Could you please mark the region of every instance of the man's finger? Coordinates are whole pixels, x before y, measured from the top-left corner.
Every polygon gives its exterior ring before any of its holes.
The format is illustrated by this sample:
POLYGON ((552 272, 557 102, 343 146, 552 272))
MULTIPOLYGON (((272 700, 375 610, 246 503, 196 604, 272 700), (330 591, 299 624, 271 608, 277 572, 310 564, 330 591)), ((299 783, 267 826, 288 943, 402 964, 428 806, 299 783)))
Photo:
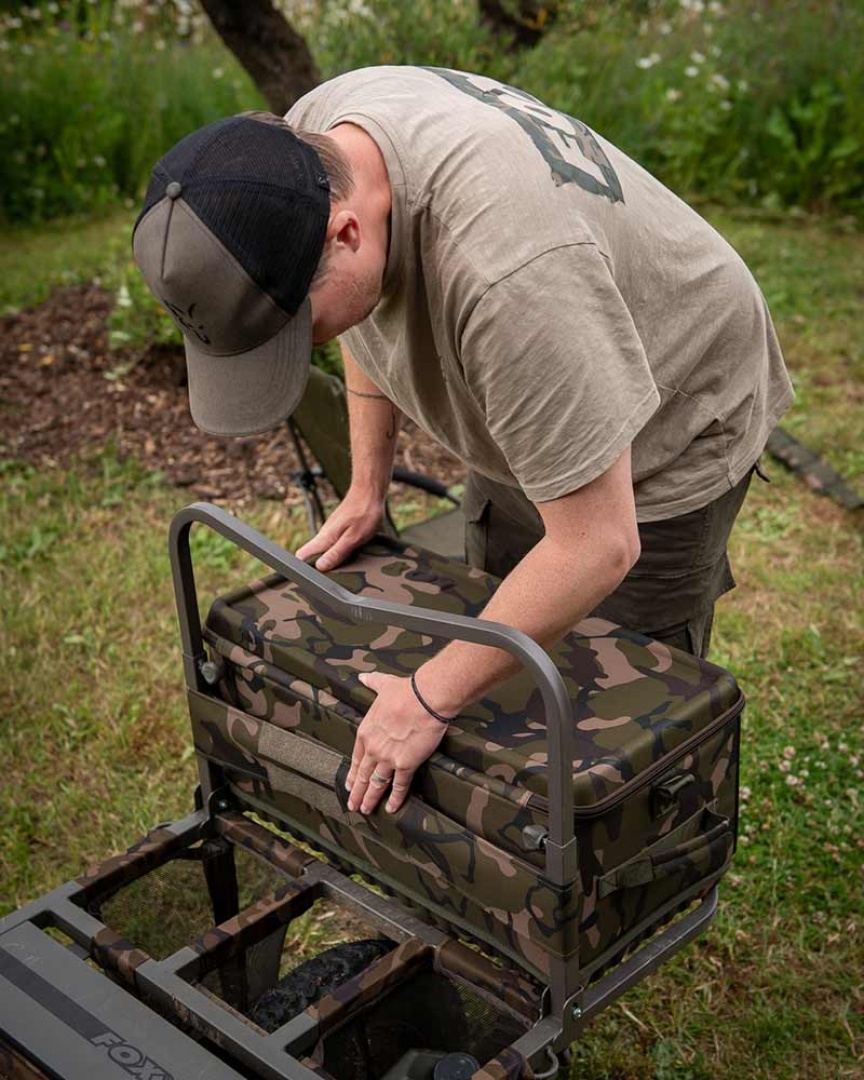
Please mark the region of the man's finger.
POLYGON ((348 804, 348 809, 353 812, 361 807, 368 788, 372 774, 377 764, 374 758, 367 754, 363 758, 357 770, 356 776, 350 789, 348 804))
POLYGON ((360 807, 361 813, 368 814, 372 812, 384 796, 390 786, 391 776, 389 769, 379 765, 372 771, 367 788, 360 807))
POLYGON ((379 693, 383 683, 388 679, 393 677, 380 672, 372 671, 374 672, 363 672, 358 675, 358 679, 363 685, 377 694, 379 693))
POLYGON ((397 769, 394 774, 391 781, 390 795, 386 805, 386 810, 390 813, 397 811, 403 804, 409 792, 412 778, 414 774, 414 770, 406 769, 397 769))
POLYGON ((324 528, 320 531, 294 552, 299 559, 306 559, 325 552, 331 545, 333 541, 332 530, 324 528))
POLYGON ((359 729, 355 739, 350 767, 345 783, 346 788, 350 793, 365 753, 365 747, 363 737, 359 729))

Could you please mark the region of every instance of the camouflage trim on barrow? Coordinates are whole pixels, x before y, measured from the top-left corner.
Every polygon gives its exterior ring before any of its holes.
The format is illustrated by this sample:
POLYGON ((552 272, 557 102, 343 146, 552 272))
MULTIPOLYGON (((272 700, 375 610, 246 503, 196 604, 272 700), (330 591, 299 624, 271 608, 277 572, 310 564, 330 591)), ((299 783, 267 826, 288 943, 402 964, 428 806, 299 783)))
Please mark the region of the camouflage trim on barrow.
POLYGON ((105 927, 94 935, 91 940, 89 952, 97 964, 119 974, 127 984, 134 988, 136 985, 135 972, 140 965, 151 959, 149 955, 108 927, 105 927))
MULTIPOLYGON (((599 619, 584 620, 552 653, 572 699, 576 754, 573 764, 575 805, 589 807, 627 784, 643 769, 668 754, 709 720, 723 714, 741 697, 733 678, 717 667, 599 619)), ((314 603, 283 579, 271 578, 215 602, 207 621, 208 636, 241 646, 269 665, 252 673, 276 679, 273 668, 303 681, 363 714, 375 696, 358 681, 358 674, 375 670, 407 677, 444 644, 427 636, 372 622, 351 622, 314 603)), ((440 751, 447 757, 477 771, 545 796, 547 790, 545 725, 540 695, 528 673, 521 673, 465 712, 450 725, 440 751)), ((368 547, 349 564, 327 575, 351 593, 463 615, 478 615, 496 587, 495 578, 427 552, 381 541, 368 547)))
POLYGON ((436 969, 463 980, 476 992, 488 991, 515 1011, 531 1021, 539 1019, 542 1013, 541 992, 537 985, 515 970, 498 966, 476 951, 453 939, 448 939, 444 945, 436 951, 436 969))
POLYGON ((136 880, 163 863, 175 852, 193 842, 188 836, 178 835, 165 828, 157 827, 149 832, 124 852, 92 866, 75 880, 84 888, 88 899, 115 891, 124 885, 136 880))
POLYGON ((336 1023, 341 1024, 355 1011, 384 995, 389 989, 405 979, 431 958, 431 949, 418 939, 409 939, 355 976, 320 998, 306 1009, 306 1013, 319 1024, 319 1035, 323 1035, 336 1023))
POLYGON ((302 876, 305 867, 317 860, 309 853, 301 850, 268 830, 238 814, 227 812, 218 814, 215 820, 216 830, 237 846, 258 856, 271 866, 295 878, 302 876))
POLYGON ((472 1076, 472 1080, 533 1080, 534 1074, 524 1057, 512 1047, 507 1047, 472 1076))
POLYGON ((318 895, 318 889, 298 883, 288 882, 272 894, 261 899, 222 924, 207 931, 190 944, 191 950, 207 960, 201 970, 209 970, 244 951, 308 910, 318 895))

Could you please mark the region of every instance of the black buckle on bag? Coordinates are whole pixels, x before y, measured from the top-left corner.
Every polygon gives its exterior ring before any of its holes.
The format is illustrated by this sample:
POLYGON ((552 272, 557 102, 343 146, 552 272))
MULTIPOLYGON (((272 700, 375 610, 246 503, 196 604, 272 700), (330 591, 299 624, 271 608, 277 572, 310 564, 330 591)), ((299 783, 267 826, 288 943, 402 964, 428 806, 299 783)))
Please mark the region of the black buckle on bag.
POLYGON ((693 773, 679 771, 669 775, 653 787, 651 793, 651 813, 654 818, 664 816, 677 805, 679 793, 695 781, 693 773))

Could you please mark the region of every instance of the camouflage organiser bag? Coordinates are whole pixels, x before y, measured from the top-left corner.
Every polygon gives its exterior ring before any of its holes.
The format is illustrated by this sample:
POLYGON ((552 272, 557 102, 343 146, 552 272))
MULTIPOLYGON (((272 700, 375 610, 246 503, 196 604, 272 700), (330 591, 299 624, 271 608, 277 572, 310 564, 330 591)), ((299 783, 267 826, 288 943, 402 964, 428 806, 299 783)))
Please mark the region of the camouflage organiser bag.
MULTIPOLYGON (((437 753, 417 772, 409 799, 395 815, 380 807, 369 817, 347 811, 344 783, 357 725, 375 696, 357 678, 362 672, 379 671, 407 677, 443 645, 426 635, 372 621, 351 621, 274 575, 222 597, 213 604, 204 629, 213 693, 189 692, 196 752, 219 766, 239 799, 421 907, 436 920, 485 944, 545 980, 553 963, 577 961, 581 978, 592 978, 683 906, 708 892, 728 867, 736 843, 740 692, 731 675, 706 662, 596 618, 581 622, 551 654, 570 696, 575 750, 572 775, 578 869, 570 880, 555 885, 544 872, 544 844, 549 813, 546 735, 541 698, 528 672, 519 673, 451 723, 437 753)), ((493 577, 428 552, 381 539, 327 577, 353 594, 464 616, 479 615, 497 584, 493 577)))

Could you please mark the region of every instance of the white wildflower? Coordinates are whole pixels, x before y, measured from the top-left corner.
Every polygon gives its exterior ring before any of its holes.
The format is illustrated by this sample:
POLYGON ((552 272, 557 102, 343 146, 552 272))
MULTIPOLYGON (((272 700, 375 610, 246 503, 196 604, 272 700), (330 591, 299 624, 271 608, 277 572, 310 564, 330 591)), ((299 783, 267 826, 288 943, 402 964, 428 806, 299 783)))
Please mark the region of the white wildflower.
POLYGON ((731 111, 733 107, 732 103, 728 100, 724 99, 719 104, 720 109, 724 111, 731 111))
POLYGON ((786 784, 791 787, 803 786, 803 781, 794 775, 791 774, 786 776, 786 784))
POLYGON ((710 83, 721 90, 728 91, 730 84, 729 80, 719 73, 713 73, 710 77, 710 83))
POLYGON ((670 102, 675 102, 681 99, 682 93, 679 89, 675 88, 668 88, 666 92, 666 97, 670 102))
POLYGON ((656 52, 644 57, 638 59, 636 63, 638 68, 645 69, 649 69, 657 64, 661 58, 656 52))
POLYGON ((218 67, 212 70, 212 77, 217 80, 222 79, 225 73, 224 68, 218 67))
POLYGON ((704 63, 706 58, 704 54, 697 51, 693 51, 690 55, 691 60, 698 65, 704 63))
POLYGON ((698 67, 693 66, 689 66, 684 69, 684 73, 686 76, 691 78, 696 77, 699 73, 698 67))
POLYGON ((790 745, 783 748, 783 757, 788 760, 791 760, 795 756, 796 752, 795 748, 790 745))

